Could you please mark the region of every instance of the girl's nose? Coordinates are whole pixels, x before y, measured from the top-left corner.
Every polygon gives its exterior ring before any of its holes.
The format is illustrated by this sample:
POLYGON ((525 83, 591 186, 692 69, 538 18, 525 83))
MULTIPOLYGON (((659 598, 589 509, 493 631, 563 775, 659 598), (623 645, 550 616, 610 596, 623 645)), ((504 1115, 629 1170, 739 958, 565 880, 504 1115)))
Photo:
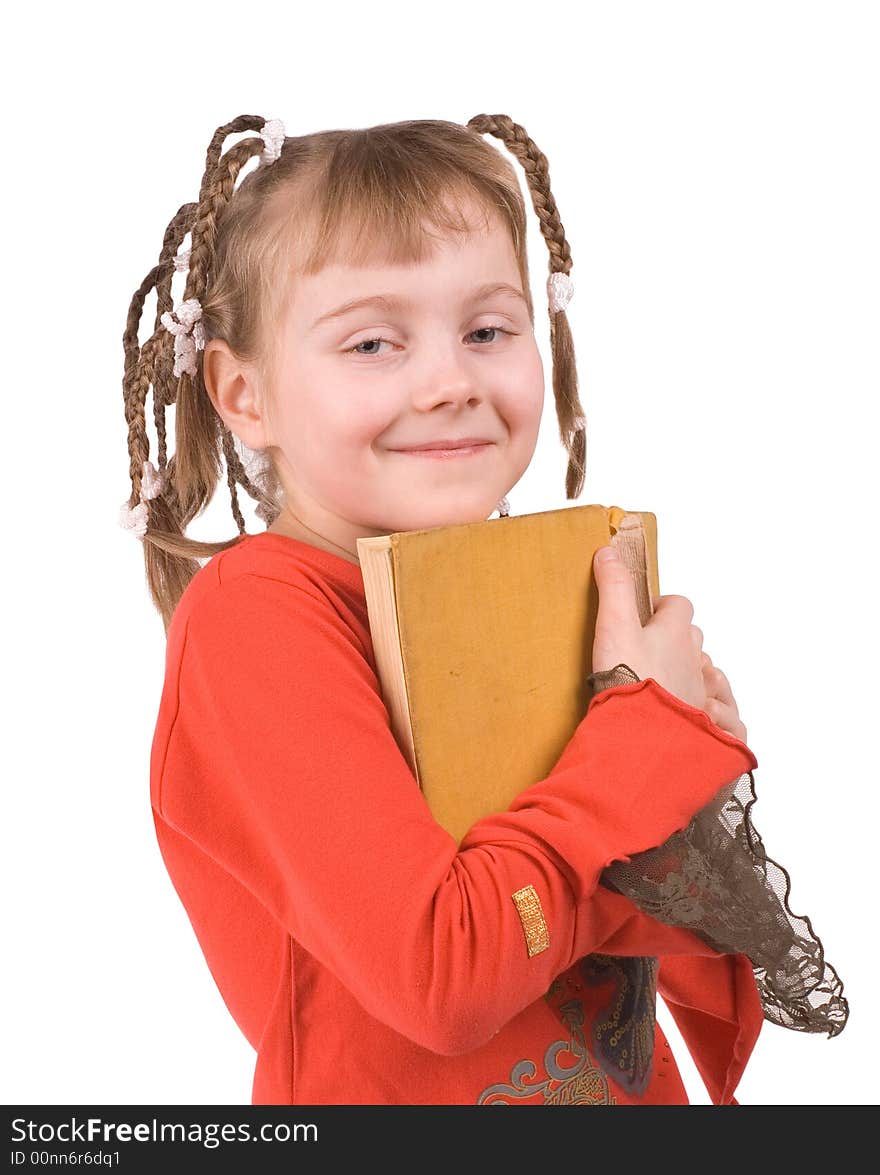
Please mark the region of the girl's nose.
POLYGON ((470 356, 444 350, 427 357, 420 378, 416 379, 413 395, 421 407, 425 408, 441 403, 465 404, 481 395, 470 356))

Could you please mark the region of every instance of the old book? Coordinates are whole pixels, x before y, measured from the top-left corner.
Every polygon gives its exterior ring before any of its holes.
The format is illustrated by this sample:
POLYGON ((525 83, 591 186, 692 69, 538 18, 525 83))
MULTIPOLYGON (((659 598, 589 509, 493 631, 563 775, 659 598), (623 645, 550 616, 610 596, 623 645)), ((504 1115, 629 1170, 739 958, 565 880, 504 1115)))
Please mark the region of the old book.
POLYGON ((610 543, 618 546, 633 575, 641 621, 646 624, 659 589, 655 514, 596 504, 357 539, 378 678, 395 737, 437 821, 460 842, 473 823, 485 814, 505 810, 518 792, 549 774, 587 710, 598 595, 592 564, 596 549, 610 543))

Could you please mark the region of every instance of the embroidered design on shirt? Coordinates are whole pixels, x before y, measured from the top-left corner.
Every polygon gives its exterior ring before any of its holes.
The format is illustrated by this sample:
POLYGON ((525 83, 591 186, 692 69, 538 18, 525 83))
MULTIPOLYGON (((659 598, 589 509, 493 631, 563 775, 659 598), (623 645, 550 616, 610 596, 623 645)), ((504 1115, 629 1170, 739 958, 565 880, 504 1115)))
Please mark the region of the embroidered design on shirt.
POLYGON ((656 1003, 656 988, 659 960, 653 957, 618 957, 595 954, 580 959, 579 968, 585 982, 592 987, 612 981, 613 986, 609 1001, 593 1018, 591 1037, 599 1066, 624 1089, 637 1095, 643 1094, 651 1079, 654 1046, 656 1003))
MULTIPOLYGON (((561 1005, 558 1012, 570 1031, 569 1039, 554 1040, 546 1050, 543 1058, 544 1074, 536 1081, 537 1065, 530 1059, 519 1060, 511 1069, 508 1081, 488 1085, 477 1098, 477 1104, 515 1104, 540 1096, 542 1105, 615 1105, 618 1099, 611 1094, 607 1077, 595 1064, 586 1047, 584 1029, 584 1009, 580 1000, 572 999, 561 1005), (564 1054, 575 1057, 575 1062, 566 1066, 562 1059, 564 1054)), ((547 999, 561 990, 558 978, 547 992, 547 999)))
POLYGON ((530 884, 512 893, 512 898, 517 908, 525 936, 528 956, 531 957, 547 949, 550 945, 549 934, 539 897, 534 887, 530 884))

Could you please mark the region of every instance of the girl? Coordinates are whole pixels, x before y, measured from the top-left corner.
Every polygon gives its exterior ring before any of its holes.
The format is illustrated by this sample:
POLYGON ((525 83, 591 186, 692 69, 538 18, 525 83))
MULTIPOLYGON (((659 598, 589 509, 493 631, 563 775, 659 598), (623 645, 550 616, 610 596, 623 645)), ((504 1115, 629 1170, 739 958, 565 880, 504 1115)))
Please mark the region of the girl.
POLYGON ((506 811, 476 821, 459 845, 434 819, 393 738, 375 671, 356 538, 487 519, 528 467, 536 444, 544 392, 526 257, 526 213, 513 167, 482 134, 497 136, 522 165, 550 256, 549 298, 553 388, 561 438, 568 454, 566 498, 579 496, 585 476, 585 430, 565 305, 571 294, 571 252, 550 190, 546 157, 509 117, 480 115, 466 125, 424 120, 287 138, 279 122, 245 115, 216 130, 197 201, 182 206, 167 228, 159 260, 133 297, 125 334, 125 398, 132 492, 121 519, 142 541, 150 592, 167 630, 166 674, 151 754, 151 804, 160 851, 227 1007, 256 1051, 253 1103, 564 1104, 687 1103, 684 1087, 654 1012, 660 990, 716 1104, 736 1104, 734 1092, 765 1017, 796 1030, 840 1032, 848 1011, 841 984, 808 923, 787 910, 787 874, 767 858, 749 817, 754 759, 725 675, 711 664, 685 597, 661 597, 643 630, 628 570, 613 559, 594 566, 600 594, 589 708, 551 773, 524 790, 506 811), (213 496, 222 453, 238 536, 222 543, 195 542, 184 532, 213 496), (266 531, 246 534, 238 488, 256 500, 266 531), (146 296, 157 290, 155 331, 140 347, 138 329, 146 296), (159 467, 151 463, 144 404, 152 387, 159 467), (177 446, 167 455, 165 409, 174 404, 177 446), (176 270, 186 271, 184 298, 175 306, 170 287, 176 270), (259 131, 222 152, 227 135, 259 131), (258 165, 236 185, 244 165, 259 153, 258 165))

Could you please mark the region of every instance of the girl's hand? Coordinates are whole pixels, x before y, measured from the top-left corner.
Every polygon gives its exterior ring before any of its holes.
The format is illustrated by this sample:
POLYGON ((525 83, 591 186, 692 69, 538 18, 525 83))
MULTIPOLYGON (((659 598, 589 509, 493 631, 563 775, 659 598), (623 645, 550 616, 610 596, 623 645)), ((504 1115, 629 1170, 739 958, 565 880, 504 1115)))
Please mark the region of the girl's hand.
POLYGON ((702 670, 706 693, 706 704, 704 709, 713 722, 722 729, 744 742, 747 742, 747 730, 739 717, 737 705, 732 693, 728 680, 722 671, 712 665, 711 658, 703 651, 702 656, 702 670))
POLYGON ((592 653, 593 672, 606 672, 621 662, 626 665, 641 679, 652 678, 667 691, 693 707, 705 711, 706 691, 701 662, 702 631, 691 623, 695 611, 688 598, 678 595, 657 596, 654 600, 654 612, 645 625, 641 624, 633 577, 626 563, 619 558, 613 544, 598 549, 594 557, 594 575, 599 594, 592 653), (606 561, 602 558, 607 552, 615 556, 606 561))

